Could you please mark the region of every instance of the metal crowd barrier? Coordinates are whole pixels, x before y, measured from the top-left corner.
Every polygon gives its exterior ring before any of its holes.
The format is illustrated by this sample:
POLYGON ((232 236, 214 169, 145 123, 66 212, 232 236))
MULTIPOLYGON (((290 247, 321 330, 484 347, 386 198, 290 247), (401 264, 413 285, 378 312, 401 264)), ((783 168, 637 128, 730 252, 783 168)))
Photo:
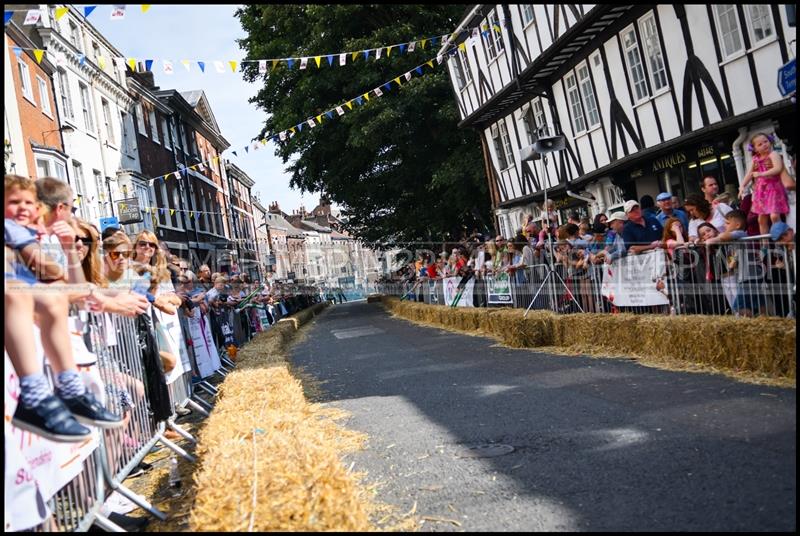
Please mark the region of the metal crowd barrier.
MULTIPOLYGON (((614 306, 602 294, 604 264, 595 264, 580 268, 559 263, 549 266, 544 261, 509 275, 513 307, 552 311, 561 314, 582 312, 603 313, 666 314, 684 315, 691 314, 795 317, 796 261, 794 248, 765 242, 765 235, 723 244, 707 245, 687 245, 675 248, 667 257, 665 283, 669 304, 631 307, 614 306)), ((378 289, 384 294, 398 296, 414 301, 418 296, 427 304, 451 305, 444 302, 442 279, 421 278, 415 281, 382 282, 378 289), (417 290, 410 292, 418 282, 417 290)), ((476 274, 474 292, 481 294, 473 300, 475 305, 481 307, 489 305, 484 298, 493 276, 476 274)))

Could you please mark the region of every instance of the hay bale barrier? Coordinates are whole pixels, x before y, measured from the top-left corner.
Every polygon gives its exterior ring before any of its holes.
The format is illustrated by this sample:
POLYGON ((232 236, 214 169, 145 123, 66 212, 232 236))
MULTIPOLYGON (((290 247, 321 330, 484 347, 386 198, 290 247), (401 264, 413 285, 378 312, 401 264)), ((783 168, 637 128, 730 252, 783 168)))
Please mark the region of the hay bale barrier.
POLYGON ((290 374, 284 354, 299 326, 311 320, 325 305, 319 304, 277 324, 267 332, 259 334, 238 353, 236 369, 225 378, 214 409, 199 436, 197 451, 200 465, 195 473, 196 496, 190 517, 190 531, 360 531, 375 530, 368 519, 373 506, 366 491, 359 485, 359 475, 350 472, 342 464, 340 455, 363 448, 366 435, 341 428, 335 421, 347 415, 342 411, 306 402, 301 383, 290 374))
POLYGON ((672 369, 720 372, 741 380, 789 386, 796 384, 796 325, 793 319, 764 317, 752 318, 738 318, 727 316, 696 315, 678 316, 588 313, 560 315, 547 311, 531 311, 526 319, 521 309, 452 308, 399 300, 393 297, 383 297, 382 304, 395 315, 421 324, 475 334, 488 335, 513 348, 538 348, 551 352, 608 357, 620 356, 637 358, 642 364, 672 369))

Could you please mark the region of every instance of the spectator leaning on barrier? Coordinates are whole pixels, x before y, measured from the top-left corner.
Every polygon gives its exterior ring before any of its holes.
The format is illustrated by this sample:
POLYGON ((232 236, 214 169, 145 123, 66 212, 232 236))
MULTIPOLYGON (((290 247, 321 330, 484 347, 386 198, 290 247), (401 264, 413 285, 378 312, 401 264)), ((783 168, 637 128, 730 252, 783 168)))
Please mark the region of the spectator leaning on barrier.
POLYGON ((663 232, 663 228, 659 222, 655 217, 647 216, 643 213, 639 204, 634 200, 625 201, 624 207, 628 220, 624 225, 623 234, 623 239, 628 249, 628 254, 636 254, 661 247, 661 239, 663 232))
POLYGON ((674 258, 675 250, 678 247, 684 246, 687 241, 687 237, 685 228, 679 218, 674 216, 667 219, 664 225, 664 230, 662 238, 663 245, 667 250, 671 258, 674 258))
POLYGON ((657 196, 656 200, 659 207, 660 211, 656 216, 660 223, 664 226, 667 219, 674 217, 678 218, 683 226, 684 231, 688 233, 689 225, 689 220, 687 214, 682 210, 673 206, 673 197, 670 193, 662 192, 657 196))
POLYGON ((627 251, 623 235, 623 230, 628 218, 625 212, 618 211, 611 214, 607 221, 610 229, 606 236, 606 245, 604 258, 606 263, 610 263, 617 259, 626 255, 627 251))
POLYGON ((725 229, 725 221, 723 213, 717 207, 713 207, 704 197, 699 194, 691 194, 685 201, 685 206, 689 215, 692 219, 690 220, 688 232, 690 241, 694 242, 699 239, 698 230, 699 225, 703 223, 710 223, 720 232, 725 229))

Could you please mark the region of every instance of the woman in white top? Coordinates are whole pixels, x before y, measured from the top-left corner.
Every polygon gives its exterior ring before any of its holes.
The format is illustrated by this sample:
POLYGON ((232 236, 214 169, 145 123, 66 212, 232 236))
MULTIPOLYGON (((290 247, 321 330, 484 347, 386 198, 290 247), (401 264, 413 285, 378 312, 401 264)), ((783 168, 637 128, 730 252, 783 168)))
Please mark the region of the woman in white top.
POLYGON ((685 201, 684 205, 691 219, 689 223, 688 235, 690 241, 695 242, 698 240, 698 227, 703 223, 709 223, 720 231, 725 230, 725 219, 723 214, 719 207, 712 207, 702 195, 698 194, 691 194, 685 201))

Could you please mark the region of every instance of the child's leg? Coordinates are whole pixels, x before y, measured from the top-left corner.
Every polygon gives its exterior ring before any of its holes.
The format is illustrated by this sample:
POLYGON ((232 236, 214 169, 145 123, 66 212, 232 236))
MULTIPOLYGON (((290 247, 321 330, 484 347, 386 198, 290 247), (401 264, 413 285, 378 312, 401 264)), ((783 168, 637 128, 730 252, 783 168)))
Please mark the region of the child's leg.
POLYGON ((760 234, 767 234, 769 231, 770 223, 769 225, 770 219, 770 215, 766 214, 759 214, 758 219, 760 234))
POLYGON ((31 327, 34 309, 34 300, 32 295, 18 293, 6 294, 4 302, 6 316, 4 320, 4 346, 19 378, 42 372, 41 364, 37 361, 33 333, 31 327))
POLYGON ((772 213, 768 216, 770 216, 771 223, 773 224, 777 223, 781 221, 781 214, 776 213, 772 213))
POLYGON ((57 388, 59 395, 63 398, 73 398, 84 394, 85 386, 77 370, 73 355, 68 326, 68 298, 64 295, 46 295, 35 297, 35 310, 37 314, 37 323, 40 328, 42 344, 54 372, 57 376, 57 388))

